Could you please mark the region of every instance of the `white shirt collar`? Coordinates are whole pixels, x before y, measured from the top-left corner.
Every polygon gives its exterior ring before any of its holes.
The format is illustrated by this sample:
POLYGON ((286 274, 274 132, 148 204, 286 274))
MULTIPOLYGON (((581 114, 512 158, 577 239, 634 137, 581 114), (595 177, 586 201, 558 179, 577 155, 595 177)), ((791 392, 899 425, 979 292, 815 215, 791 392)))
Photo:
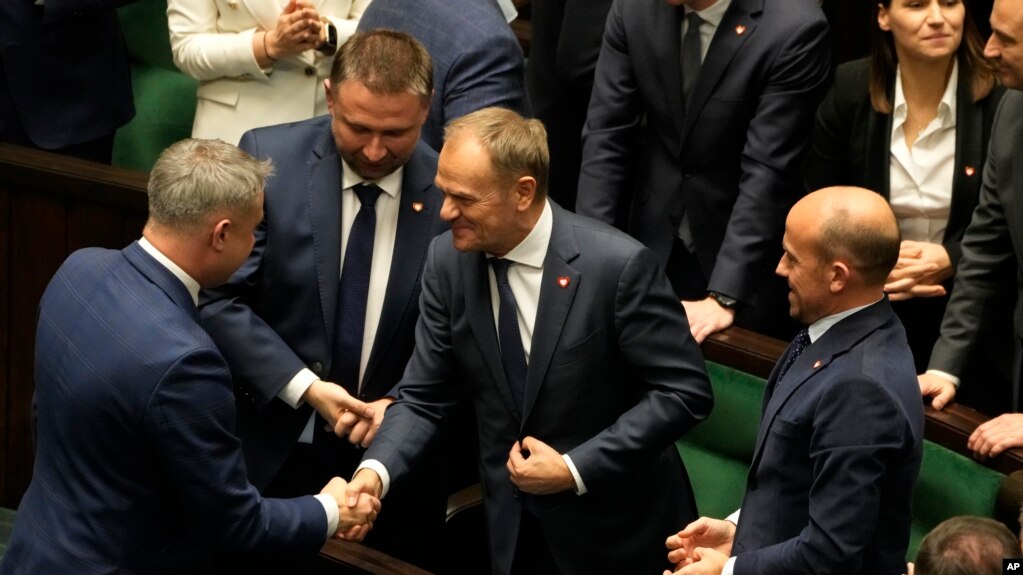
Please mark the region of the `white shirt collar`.
POLYGON ((349 189, 358 184, 363 183, 375 183, 384 192, 393 198, 397 198, 400 192, 402 183, 404 166, 402 166, 390 174, 376 181, 366 180, 360 176, 342 159, 342 189, 349 189))
POLYGON ((198 299, 200 288, 200 284, 169 258, 161 252, 144 237, 139 240, 139 246, 161 264, 184 284, 190 295, 194 304, 198 307, 198 299))
MULTIPOLYGON (((937 117, 941 128, 945 128, 955 126, 955 113, 957 102, 958 70, 958 61, 953 58, 953 67, 938 107, 937 117)), ((908 114, 908 110, 902 86, 901 73, 901 66, 897 66, 896 73, 895 89, 893 107, 893 130, 904 123, 908 114)))
MULTIPOLYGON (((542 213, 531 231, 522 241, 506 254, 502 258, 513 262, 530 266, 537 269, 542 268, 550 242, 553 224, 552 210, 549 201, 545 199, 542 213)), ((491 254, 486 254, 490 257, 495 257, 491 254)))
POLYGON ((808 327, 808 331, 811 343, 815 342, 826 333, 829 329, 842 320, 852 315, 857 312, 877 303, 882 300, 879 299, 873 303, 849 309, 820 319, 814 322, 808 327))
POLYGON ((719 0, 702 11, 696 11, 686 7, 685 12, 686 17, 690 13, 695 11, 704 22, 716 29, 720 24, 732 0, 719 0))

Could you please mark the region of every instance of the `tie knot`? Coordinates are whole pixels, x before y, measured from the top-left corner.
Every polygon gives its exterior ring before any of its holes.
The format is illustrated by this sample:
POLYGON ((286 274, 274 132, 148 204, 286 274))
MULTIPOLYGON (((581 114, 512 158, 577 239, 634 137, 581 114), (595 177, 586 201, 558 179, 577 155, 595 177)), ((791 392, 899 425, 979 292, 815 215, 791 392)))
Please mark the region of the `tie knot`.
POLYGON ((507 283, 507 274, 509 266, 512 262, 510 260, 499 258, 491 258, 490 263, 494 270, 495 276, 499 282, 507 283))
POLYGON ((703 20, 696 11, 691 11, 686 17, 690 29, 698 29, 703 22, 703 20))
POLYGON ((375 184, 360 183, 354 186, 353 190, 359 199, 363 207, 374 208, 376 200, 383 191, 375 184))
POLYGON ((795 348, 801 350, 806 347, 810 345, 811 342, 808 330, 806 327, 797 334, 793 341, 795 348))

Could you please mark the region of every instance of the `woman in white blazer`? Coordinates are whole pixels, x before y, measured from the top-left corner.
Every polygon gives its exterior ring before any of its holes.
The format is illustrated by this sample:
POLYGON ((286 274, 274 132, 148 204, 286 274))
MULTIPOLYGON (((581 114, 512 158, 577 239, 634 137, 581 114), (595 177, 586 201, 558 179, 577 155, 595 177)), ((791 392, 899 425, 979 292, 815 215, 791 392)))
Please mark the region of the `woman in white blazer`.
POLYGON ((169 0, 167 10, 172 50, 175 63, 182 71, 199 80, 197 108, 192 135, 198 138, 218 138, 236 145, 244 132, 252 128, 307 119, 327 113, 323 80, 328 79, 334 50, 356 31, 358 20, 371 0, 169 0))

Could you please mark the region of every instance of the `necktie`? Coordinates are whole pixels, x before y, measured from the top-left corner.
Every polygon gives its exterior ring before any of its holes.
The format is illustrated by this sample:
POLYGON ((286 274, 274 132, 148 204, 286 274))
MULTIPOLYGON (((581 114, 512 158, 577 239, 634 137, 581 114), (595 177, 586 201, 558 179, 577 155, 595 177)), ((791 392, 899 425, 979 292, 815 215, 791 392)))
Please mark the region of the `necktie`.
POLYGON ((332 375, 335 382, 341 384, 353 395, 358 395, 358 381, 362 350, 365 316, 376 222, 375 203, 382 190, 374 184, 357 184, 353 189, 362 204, 349 233, 340 281, 335 344, 332 375))
POLYGON ((780 381, 801 354, 811 343, 808 331, 805 327, 795 337, 791 345, 792 350, 779 373, 776 381, 780 381))
POLYGON ((682 92, 683 106, 688 107, 690 97, 701 67, 701 44, 700 27, 703 21, 696 12, 691 12, 687 15, 688 27, 683 39, 681 60, 682 78, 682 92))
POLYGON ((527 367, 518 323, 516 302, 508 280, 508 271, 511 261, 491 257, 490 262, 494 270, 499 297, 498 332, 500 343, 503 367, 507 382, 519 413, 522 413, 524 401, 527 367))

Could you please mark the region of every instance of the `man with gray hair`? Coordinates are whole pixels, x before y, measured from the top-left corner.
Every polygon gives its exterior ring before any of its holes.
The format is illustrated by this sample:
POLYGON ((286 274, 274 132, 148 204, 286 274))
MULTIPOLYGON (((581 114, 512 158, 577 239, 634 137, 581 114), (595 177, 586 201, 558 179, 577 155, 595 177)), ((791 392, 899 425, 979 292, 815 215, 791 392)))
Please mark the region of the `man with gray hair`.
MULTIPOLYGON (((371 439, 411 353, 418 310, 420 272, 430 239, 445 228, 438 216, 442 194, 433 186, 437 154, 419 140, 433 91, 431 56, 408 34, 386 30, 357 33, 338 49, 325 90, 330 115, 295 123, 253 130, 244 135, 239 146, 260 158, 272 158, 278 173, 266 186, 265 217, 256 230, 256 244, 245 264, 224 288, 209 292, 201 311, 202 319, 231 367, 239 400, 239 431, 251 481, 267 496, 293 496, 334 475, 350 477, 371 439), (372 403, 374 419, 357 420, 350 404, 355 397, 372 403)), ((440 473, 425 473, 379 520, 366 544, 410 562, 431 568, 438 557, 434 540, 443 528, 445 496, 440 473)))
POLYGON ((1000 522, 990 518, 969 516, 956 516, 940 523, 925 536, 917 553, 915 566, 909 571, 909 575, 1001 575, 1003 571, 1003 559, 1020 557, 1020 542, 1006 526, 1000 522))
POLYGON ((544 126, 508 110, 488 107, 449 123, 435 181, 445 195, 441 215, 452 231, 433 240, 425 267, 415 350, 401 382, 401 397, 393 404, 350 487, 351 497, 363 490, 376 496, 407 490, 408 479, 458 401, 469 401, 475 415, 480 446, 480 473, 493 574, 653 573, 667 565, 657 548, 677 517, 695 517, 696 510, 688 477, 673 442, 709 414, 713 400, 701 353, 691 336, 685 315, 652 252, 619 230, 571 213, 547 200, 549 158, 544 126), (594 544, 611 538, 614 545, 594 544))
MULTIPOLYGON (((221 141, 185 140, 169 147, 154 164, 149 184, 150 216, 140 240, 120 251, 88 247, 72 254, 56 273, 41 299, 36 343, 35 400, 38 441, 33 479, 19 510, 1 573, 113 573, 196 572, 215 550, 279 554, 314 553, 329 536, 374 519, 379 502, 366 497, 353 508, 338 507, 346 482, 333 477, 319 495, 286 500, 263 499, 247 479, 234 424, 235 409, 230 372, 215 344, 200 327, 196 306, 200 287, 213 287, 227 280, 248 255, 253 243, 253 232, 262 215, 262 188, 270 166, 221 141)), ((365 527, 356 527, 348 535, 362 536, 365 527)))

